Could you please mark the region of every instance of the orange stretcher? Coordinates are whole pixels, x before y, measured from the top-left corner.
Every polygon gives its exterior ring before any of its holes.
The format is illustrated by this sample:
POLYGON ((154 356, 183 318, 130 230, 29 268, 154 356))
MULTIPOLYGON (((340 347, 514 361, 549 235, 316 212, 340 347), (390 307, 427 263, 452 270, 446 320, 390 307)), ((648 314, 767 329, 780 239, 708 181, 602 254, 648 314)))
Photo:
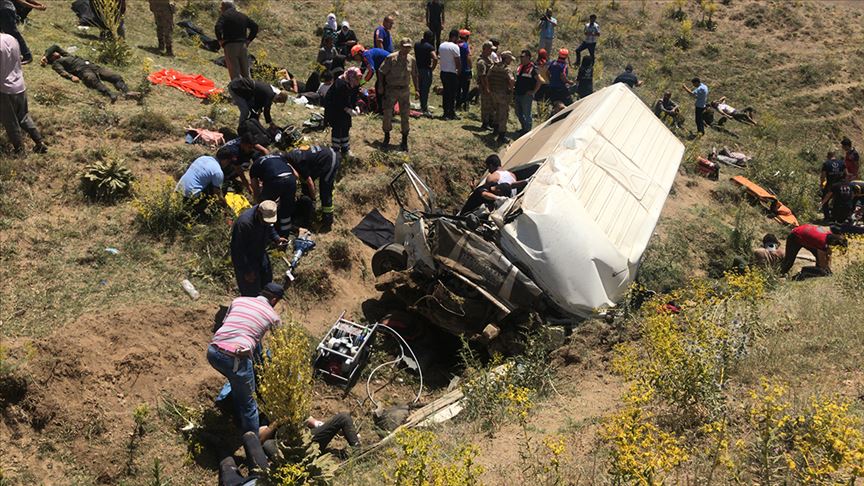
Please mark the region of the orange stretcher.
POLYGON ((798 226, 799 224, 797 219, 790 209, 779 201, 776 196, 743 176, 739 176, 731 177, 731 181, 745 188, 747 192, 759 200, 759 201, 774 217, 776 221, 793 226, 798 226))

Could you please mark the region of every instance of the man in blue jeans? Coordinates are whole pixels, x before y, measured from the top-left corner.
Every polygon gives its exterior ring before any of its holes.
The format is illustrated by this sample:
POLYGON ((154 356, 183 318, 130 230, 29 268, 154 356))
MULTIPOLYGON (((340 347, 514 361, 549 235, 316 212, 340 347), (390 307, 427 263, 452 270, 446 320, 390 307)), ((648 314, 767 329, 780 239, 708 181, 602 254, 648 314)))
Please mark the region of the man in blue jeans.
POLYGON ((534 97, 542 84, 539 78, 537 69, 531 59, 531 52, 528 50, 522 50, 520 58, 520 64, 517 69, 514 91, 515 95, 515 104, 516 114, 521 126, 520 136, 531 131, 533 125, 532 116, 532 107, 534 97))
POLYGON ((232 302, 221 325, 216 331, 208 347, 207 356, 208 361, 214 369, 227 378, 231 386, 231 391, 236 417, 240 423, 241 433, 253 432, 258 437, 259 429, 259 411, 254 395, 256 389, 253 359, 254 350, 259 346, 266 332, 281 325, 281 320, 274 308, 284 295, 283 286, 271 281, 261 291, 258 297, 238 297, 232 302))

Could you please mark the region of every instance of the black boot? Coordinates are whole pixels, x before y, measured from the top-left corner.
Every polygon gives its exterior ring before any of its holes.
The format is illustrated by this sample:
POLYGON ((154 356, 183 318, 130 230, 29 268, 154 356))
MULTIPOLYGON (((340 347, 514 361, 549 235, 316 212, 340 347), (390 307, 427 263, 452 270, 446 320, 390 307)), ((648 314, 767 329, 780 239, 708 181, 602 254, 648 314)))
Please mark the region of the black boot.
POLYGON ((319 230, 322 234, 323 233, 331 232, 334 218, 332 213, 323 213, 321 220, 321 226, 319 230))
POLYGON ((400 146, 400 150, 404 152, 408 152, 408 132, 403 132, 400 146))
POLYGON ((385 149, 389 149, 390 141, 390 132, 385 132, 384 134, 384 138, 382 144, 382 148, 385 149))

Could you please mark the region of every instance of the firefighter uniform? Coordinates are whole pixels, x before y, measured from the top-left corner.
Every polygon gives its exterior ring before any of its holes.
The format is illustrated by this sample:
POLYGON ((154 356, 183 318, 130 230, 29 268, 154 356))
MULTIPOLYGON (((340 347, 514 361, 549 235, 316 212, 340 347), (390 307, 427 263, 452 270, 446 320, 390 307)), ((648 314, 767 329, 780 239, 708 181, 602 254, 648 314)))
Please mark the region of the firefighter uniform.
POLYGON ((285 159, 299 174, 301 183, 307 179, 317 180, 323 215, 322 221, 326 227, 332 225, 334 209, 333 200, 333 193, 336 175, 340 166, 341 155, 333 149, 316 145, 302 149, 296 149, 285 154, 285 159))
POLYGON ((173 56, 173 44, 172 39, 173 31, 175 6, 171 0, 149 0, 150 9, 154 16, 156 25, 159 50, 164 50, 167 55, 173 56))

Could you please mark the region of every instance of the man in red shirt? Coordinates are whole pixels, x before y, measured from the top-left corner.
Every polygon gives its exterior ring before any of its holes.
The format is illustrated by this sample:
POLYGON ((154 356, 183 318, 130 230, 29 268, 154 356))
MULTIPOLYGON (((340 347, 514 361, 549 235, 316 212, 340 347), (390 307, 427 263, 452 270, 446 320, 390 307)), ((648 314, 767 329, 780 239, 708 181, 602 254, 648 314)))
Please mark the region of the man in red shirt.
POLYGON ((845 237, 833 234, 829 227, 806 224, 794 228, 786 240, 786 248, 785 257, 781 266, 780 273, 785 274, 791 269, 801 248, 809 250, 816 258, 816 268, 826 275, 831 274, 829 246, 848 246, 845 237))
POLYGON ((848 138, 844 137, 841 141, 841 146, 845 153, 844 163, 850 178, 849 180, 859 180, 859 175, 860 157, 858 152, 852 147, 852 141, 848 138))

